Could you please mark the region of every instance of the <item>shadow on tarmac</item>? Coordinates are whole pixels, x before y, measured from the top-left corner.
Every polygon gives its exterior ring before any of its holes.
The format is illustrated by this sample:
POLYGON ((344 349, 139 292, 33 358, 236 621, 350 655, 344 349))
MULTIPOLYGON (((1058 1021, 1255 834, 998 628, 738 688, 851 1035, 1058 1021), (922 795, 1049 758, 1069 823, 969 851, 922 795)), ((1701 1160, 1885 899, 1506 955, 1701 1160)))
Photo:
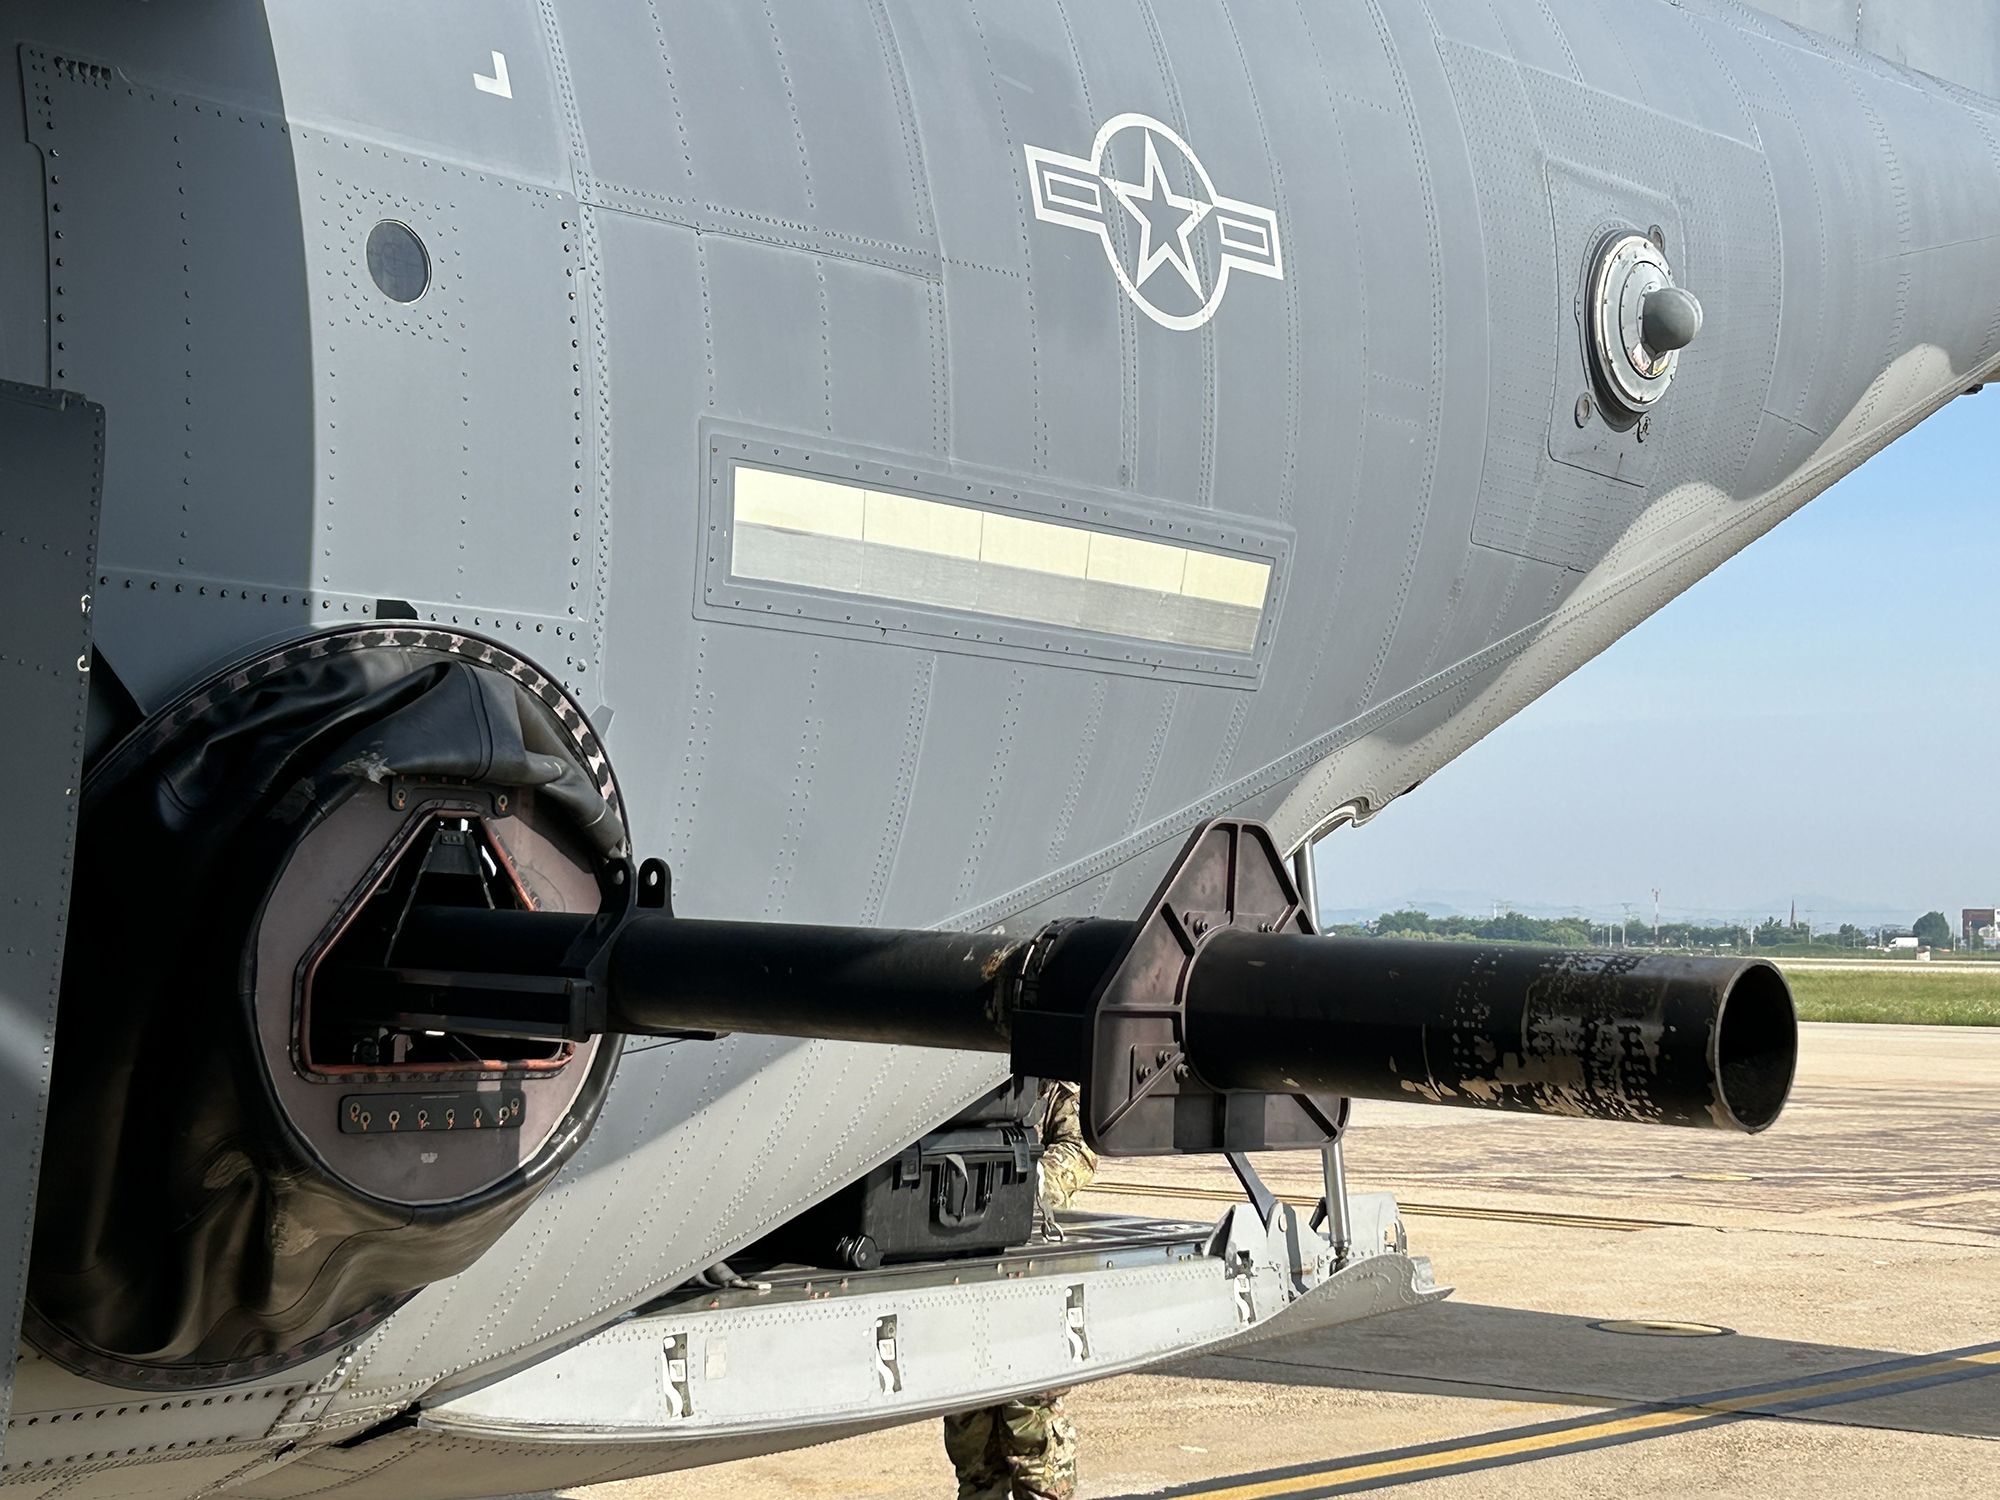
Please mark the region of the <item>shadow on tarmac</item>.
POLYGON ((1769 1415, 1920 1433, 2000 1439, 2000 1345, 1919 1354, 1788 1341, 1729 1332, 1705 1336, 1658 1336, 1609 1331, 1592 1319, 1450 1301, 1360 1323, 1278 1337, 1175 1363, 1156 1372, 1168 1376, 1577 1406, 1714 1407, 1737 1416, 1769 1415))

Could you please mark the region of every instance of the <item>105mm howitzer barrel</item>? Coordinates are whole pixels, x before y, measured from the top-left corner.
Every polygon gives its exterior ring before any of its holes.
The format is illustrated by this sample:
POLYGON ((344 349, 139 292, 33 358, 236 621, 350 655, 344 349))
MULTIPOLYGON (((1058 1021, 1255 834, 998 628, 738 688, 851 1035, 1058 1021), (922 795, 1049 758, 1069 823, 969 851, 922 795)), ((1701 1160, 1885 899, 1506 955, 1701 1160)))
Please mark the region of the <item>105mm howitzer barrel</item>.
MULTIPOLYGON (((1775 1121, 1791 1085, 1797 1029, 1789 991, 1779 971, 1764 961, 1580 952, 1529 947, 1268 934, 1224 927, 1198 945, 1181 987, 1182 1057, 1193 1078, 1219 1092, 1313 1093, 1754 1132, 1775 1121)), ((1069 1001, 1081 1013, 1128 923, 1101 920, 1067 925, 1030 941, 996 935, 701 922, 645 914, 618 935, 609 969, 608 1024, 615 1030, 706 1029, 1001 1051, 1012 1045, 1028 955, 1041 946, 1039 1007, 1069 1009, 1049 981, 1073 988, 1069 1001), (1062 962, 1072 944, 1087 953, 1080 965, 1062 962)), ((1086 1075, 1090 1059, 1078 1055, 1072 1072, 1086 1075)))
MULTIPOLYGON (((665 907, 581 914, 416 905, 402 914, 385 968, 330 965, 318 980, 321 1001, 380 1028, 578 1039, 602 1033, 699 1036, 730 1032, 1007 1053, 1017 1073, 1079 1080, 1092 1142, 1123 1154, 1301 1145, 1338 1133, 1339 1100, 1361 1097, 1756 1133, 1778 1118, 1793 1079, 1798 1032, 1788 986, 1765 961, 1316 936, 1268 829, 1246 821, 1218 820, 1195 834, 1140 918, 1059 921, 1030 934, 897 930, 679 918, 665 907)), ((664 890, 664 866, 644 878, 664 890)))
MULTIPOLYGON (((1166 1005, 1178 1008, 1181 1075, 1220 1093, 1310 1093, 1752 1132, 1775 1121, 1789 1091, 1796 1055, 1796 1021, 1782 975, 1766 961, 1263 933, 1225 926, 1199 941, 1166 1005)), ((643 911, 612 933, 597 974, 590 1031, 634 1033, 734 1032, 1016 1053, 1024 999, 1040 1013, 1074 1014, 1056 1058, 1043 1046, 1031 1070, 1085 1077, 1093 1070, 1086 1014, 1133 924, 1102 919, 1057 925, 1034 937, 699 920, 643 911)), ((453 952, 484 955, 463 969, 515 969, 531 953, 548 969, 587 920, 544 913, 446 910, 412 913, 403 938, 418 969, 437 974, 453 952)), ((436 990, 430 1003, 400 1010, 403 1021, 505 1032, 510 1020, 481 1022, 464 1013, 469 993, 436 990)))

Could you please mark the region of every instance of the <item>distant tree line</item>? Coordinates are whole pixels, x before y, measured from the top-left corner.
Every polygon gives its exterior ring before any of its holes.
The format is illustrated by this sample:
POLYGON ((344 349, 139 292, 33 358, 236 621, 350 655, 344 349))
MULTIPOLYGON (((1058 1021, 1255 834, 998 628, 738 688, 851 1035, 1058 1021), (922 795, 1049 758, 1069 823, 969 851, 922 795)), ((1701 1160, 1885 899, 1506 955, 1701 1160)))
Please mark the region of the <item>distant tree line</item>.
MULTIPOLYGON (((1594 923, 1583 917, 1540 918, 1510 910, 1493 917, 1435 916, 1421 910, 1405 909, 1385 913, 1367 923, 1335 925, 1328 930, 1338 935, 1366 935, 1434 941, 1489 941, 1534 943, 1576 948, 1616 945, 1651 946, 1655 937, 1650 923, 1594 923)), ((1816 932, 1806 923, 1792 923, 1774 916, 1756 924, 1662 922, 1657 933, 1661 947, 1696 949, 1735 949, 1792 947, 1861 948, 1880 943, 1883 933, 1844 922, 1834 929, 1816 932)), ((1951 933, 1943 915, 1932 911, 1915 924, 1915 935, 1931 946, 1946 946, 1951 933)))

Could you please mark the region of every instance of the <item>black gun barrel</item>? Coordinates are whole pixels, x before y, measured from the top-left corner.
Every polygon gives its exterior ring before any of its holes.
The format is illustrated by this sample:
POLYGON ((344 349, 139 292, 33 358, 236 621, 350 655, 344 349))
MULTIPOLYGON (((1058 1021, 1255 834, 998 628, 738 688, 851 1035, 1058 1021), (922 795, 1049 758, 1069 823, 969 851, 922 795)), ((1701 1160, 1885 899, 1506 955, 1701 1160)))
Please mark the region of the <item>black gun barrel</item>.
MULTIPOLYGON (((1786 981, 1765 961, 1463 943, 1267 934, 1229 927, 1210 934, 1193 959, 1184 987, 1185 1058, 1195 1078, 1217 1091, 1329 1094, 1756 1133, 1775 1121, 1789 1092, 1796 1056, 1796 1022, 1786 981)), ((611 1024, 630 1031, 679 1026, 995 1051, 1007 1050, 1030 941, 1015 936, 692 921, 649 915, 633 920, 616 940, 609 975, 611 1024)), ((1040 982, 1073 985, 1069 999, 1042 993, 1037 1004, 1082 1012, 1128 924, 1097 920, 1053 931, 1040 982), (1071 945, 1084 961, 1063 962, 1071 945)))
POLYGON ((997 1052, 1010 1050, 1012 985, 1027 940, 994 934, 700 920, 647 913, 629 920, 614 940, 606 977, 610 1028, 638 1033, 668 1030, 740 1032, 997 1052))
POLYGON ((1764 961, 1387 939, 1262 935, 1226 929, 1211 936, 1193 963, 1186 994, 1187 1056, 1202 1081, 1222 1090, 1295 1091, 1751 1132, 1767 1129, 1783 1108, 1795 1067, 1797 1030, 1789 988, 1777 969, 1764 961))
MULTIPOLYGON (((1780 972, 1765 961, 1270 933, 1225 926, 1208 932, 1182 967, 1156 975, 1157 1014, 1179 1016, 1181 1058, 1193 1083, 1227 1093, 1334 1095, 1753 1132, 1776 1120, 1793 1080, 1797 1034, 1790 992, 1780 972)), ((1023 1070, 1091 1077, 1096 1047, 1117 1046, 1093 1030, 1092 1005, 1118 964, 1133 923, 1099 919, 1056 925, 1035 936, 699 920, 641 911, 617 926, 592 971, 597 988, 589 1029, 638 1034, 740 1032, 1017 1054, 1023 1010, 1036 1011, 1039 1041, 1023 1070)), ((442 969, 558 971, 590 920, 539 912, 412 911, 400 939, 406 977, 429 998, 385 1009, 384 1020, 462 1011, 479 993, 476 971, 451 990, 442 969)), ((498 1013, 488 1021, 452 1019, 463 1030, 518 1026, 510 996, 478 996, 498 1013)))

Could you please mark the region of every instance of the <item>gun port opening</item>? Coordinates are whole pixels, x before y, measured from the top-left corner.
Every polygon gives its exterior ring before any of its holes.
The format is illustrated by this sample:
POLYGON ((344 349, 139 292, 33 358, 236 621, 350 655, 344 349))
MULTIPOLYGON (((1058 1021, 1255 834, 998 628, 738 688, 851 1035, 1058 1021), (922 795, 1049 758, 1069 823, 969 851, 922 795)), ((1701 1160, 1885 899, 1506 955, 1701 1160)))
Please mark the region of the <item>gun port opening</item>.
POLYGON ((451 814, 420 821, 362 899, 303 968, 298 1059, 306 1071, 324 1076, 557 1070, 569 1060, 574 1046, 560 1037, 508 1034, 509 1028, 457 1023, 449 994, 437 993, 434 1007, 424 1002, 423 976, 430 956, 413 951, 409 933, 437 915, 470 911, 526 911, 534 908, 502 843, 482 818, 451 814), (377 981, 388 976, 402 981, 391 991, 377 981))
POLYGON ((1796 1063, 1797 1030, 1791 992, 1779 971, 1765 963, 1747 968, 1726 994, 1717 1026, 1716 1060, 1722 1103, 1742 1128, 1752 1133, 1761 1132, 1776 1120, 1788 1096, 1796 1063))

